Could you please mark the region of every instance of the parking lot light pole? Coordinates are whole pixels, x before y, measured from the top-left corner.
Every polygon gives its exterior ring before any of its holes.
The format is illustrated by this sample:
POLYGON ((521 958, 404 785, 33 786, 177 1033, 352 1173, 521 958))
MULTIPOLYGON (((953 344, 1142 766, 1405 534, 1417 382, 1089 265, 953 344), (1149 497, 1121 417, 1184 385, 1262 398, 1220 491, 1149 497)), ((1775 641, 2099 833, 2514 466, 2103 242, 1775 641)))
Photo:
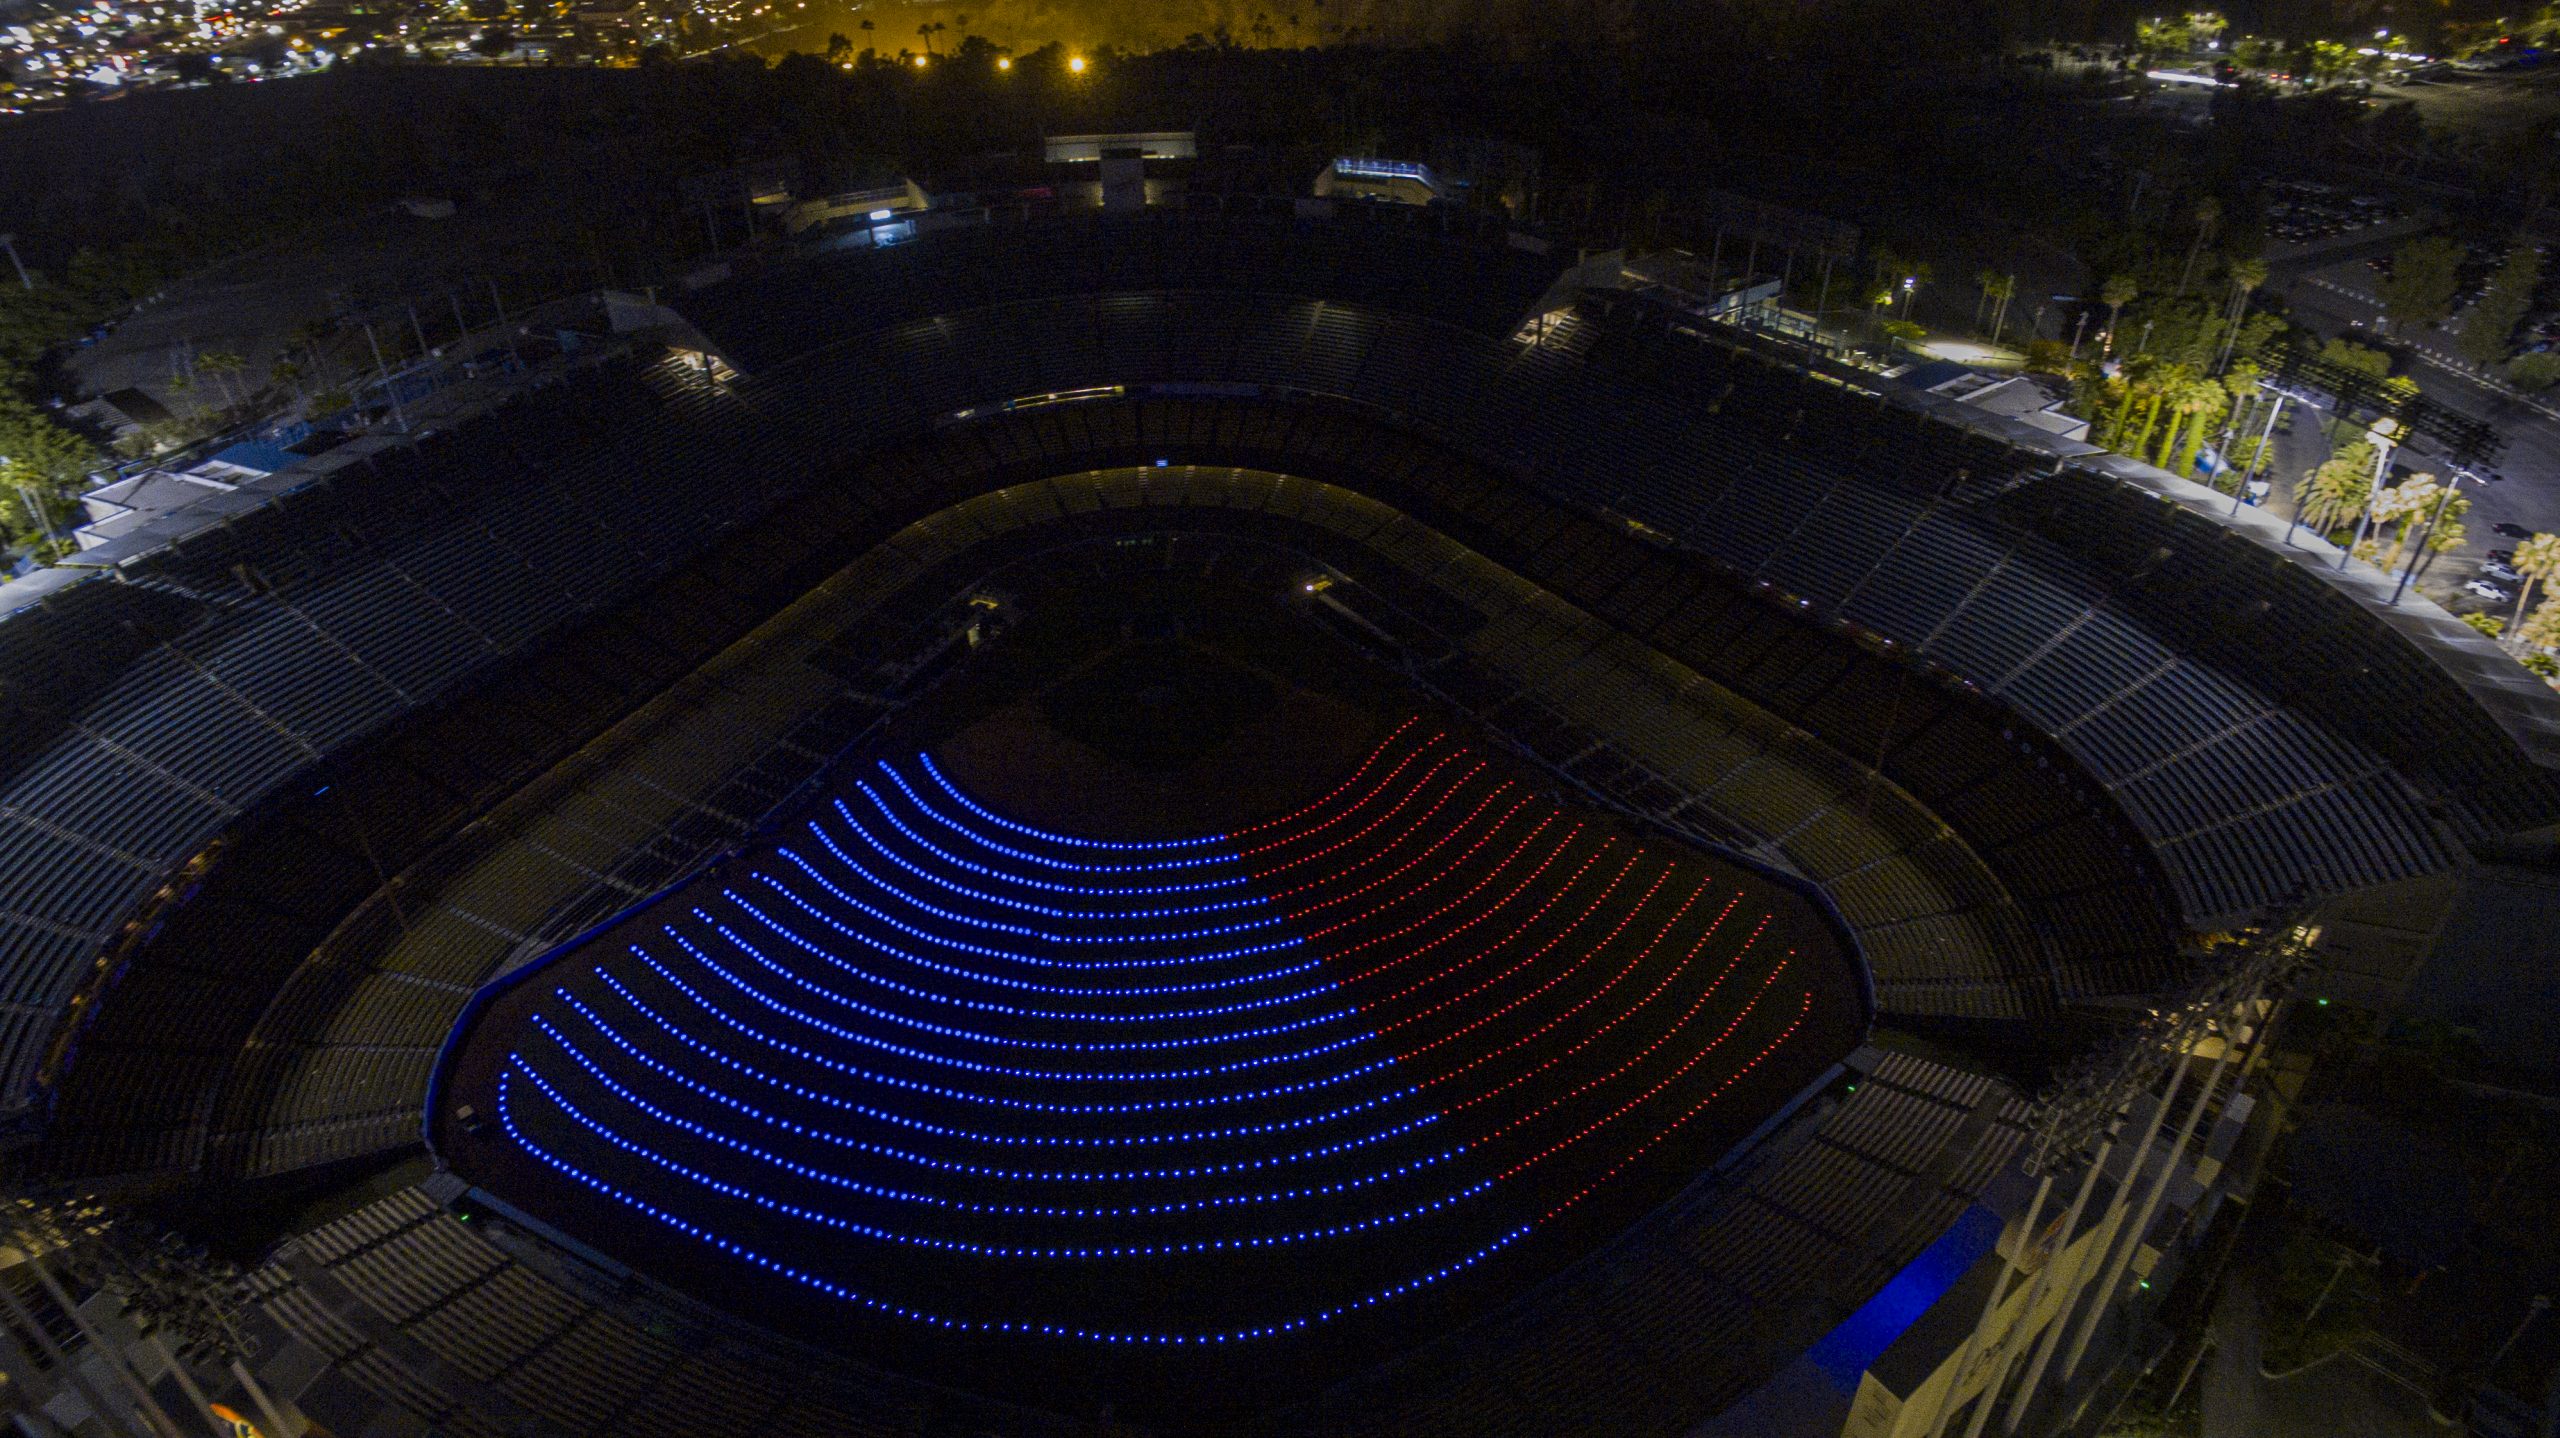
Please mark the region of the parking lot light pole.
MULTIPOLYGON (((2277 406, 2279 418, 2283 401, 2290 399, 2314 410, 2321 408, 2310 396, 2293 392, 2269 382, 2261 381, 2261 389, 2277 396, 2277 406)), ((2301 505, 2300 485, 2296 484, 2292 512, 2284 540, 2285 546, 2290 547, 2301 524, 2301 505)), ((2268 431, 2260 449, 2263 455, 2271 446, 2275 419, 2271 419, 2268 431)))
POLYGON ((2394 607, 2398 604, 2409 586, 2422 556, 2456 490, 2465 482, 2486 483, 2484 479, 2467 469, 2457 468, 2444 486, 2400 575, 2389 603, 2394 607))
POLYGON ((2383 479, 2388 476, 2390 460, 2395 447, 2391 433, 2382 427, 2387 420, 2378 422, 2367 432, 2376 442, 2377 451, 2374 470, 2368 485, 2368 494, 2358 521, 2341 553, 2337 568, 2342 574, 2354 556, 2354 550, 2364 542, 2371 525, 2383 479))
POLYGON ((2286 401, 2293 397, 2283 391, 2274 391, 2276 397, 2260 436, 2260 442, 2235 491, 2231 516, 2236 518, 2260 468, 2264 465, 2272 443, 2272 436, 2281 418, 2286 401))

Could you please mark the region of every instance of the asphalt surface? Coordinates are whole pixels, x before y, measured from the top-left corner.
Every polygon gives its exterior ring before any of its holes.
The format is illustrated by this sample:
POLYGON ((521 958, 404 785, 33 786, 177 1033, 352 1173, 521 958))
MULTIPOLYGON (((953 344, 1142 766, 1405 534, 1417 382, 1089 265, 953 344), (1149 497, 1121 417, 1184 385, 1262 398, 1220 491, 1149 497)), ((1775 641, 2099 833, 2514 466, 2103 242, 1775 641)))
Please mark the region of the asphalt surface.
POLYGON ((2235 1273, 2210 1320, 2214 1347, 2199 1378, 2202 1438, 2441 1438, 2452 1430, 2433 1421, 2422 1397, 2345 1355, 2296 1374, 2269 1380, 2260 1371, 2265 1339, 2263 1310, 2253 1273, 2235 1273))

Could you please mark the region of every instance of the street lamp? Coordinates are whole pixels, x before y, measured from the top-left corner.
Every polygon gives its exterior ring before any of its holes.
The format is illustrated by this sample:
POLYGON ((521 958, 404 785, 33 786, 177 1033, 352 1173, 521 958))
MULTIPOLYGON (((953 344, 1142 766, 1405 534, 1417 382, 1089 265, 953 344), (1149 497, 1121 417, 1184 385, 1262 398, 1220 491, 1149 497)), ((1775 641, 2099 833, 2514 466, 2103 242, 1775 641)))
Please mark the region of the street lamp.
MULTIPOLYGON (((2283 404, 2290 399, 2315 410, 2320 407, 2317 401, 2306 395, 2296 393, 2273 383, 2261 380, 2260 389, 2277 396, 2263 435, 2258 455, 2253 456, 2252 471, 2271 449, 2274 429, 2281 418, 2283 404)), ((2284 542, 2289 548, 2301 523, 2301 498, 2298 485, 2284 542)), ((2245 479, 2242 488, 2245 493, 2247 485, 2245 479)))
POLYGON ((1072 74, 1080 75, 1084 73, 1087 67, 1087 60, 1080 55, 1071 57, 1068 61, 1068 68, 1072 74))
POLYGON ((2366 432, 2376 443, 2377 452, 2374 471, 2369 482, 2367 498, 2357 524, 2351 532, 2348 544, 2344 546, 2337 567, 2342 574, 2354 555, 2354 549, 2363 542, 2370 527, 2382 482, 2387 475, 2391 455, 2395 446, 2396 423, 2387 416, 2376 421, 2366 432))

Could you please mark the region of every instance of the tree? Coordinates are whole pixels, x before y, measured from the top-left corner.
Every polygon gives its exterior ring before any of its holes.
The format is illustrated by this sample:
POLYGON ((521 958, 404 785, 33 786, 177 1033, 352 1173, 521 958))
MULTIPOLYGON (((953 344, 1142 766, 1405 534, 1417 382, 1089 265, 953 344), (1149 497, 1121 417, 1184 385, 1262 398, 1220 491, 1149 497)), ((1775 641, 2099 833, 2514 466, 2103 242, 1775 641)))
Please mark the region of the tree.
POLYGON ((2508 365, 2507 374, 2509 381, 2521 390, 2536 391, 2549 388, 2560 381, 2560 352, 2539 352, 2518 357, 2508 365))
POLYGON ((2560 646, 2560 603, 2545 601, 2516 631, 2516 638, 2520 644, 2536 649, 2547 650, 2560 646))
POLYGON ((2449 315, 2453 299, 2459 288, 2458 272, 2464 253, 2459 245, 2443 237, 2422 237, 2403 246, 2395 257, 2392 271, 2380 287, 2386 320, 2395 325, 2439 323, 2449 315))
POLYGON ((2018 281, 2015 274, 2000 276, 1995 285, 1993 297, 1996 305, 1993 318, 1992 343, 1998 344, 2005 329, 2005 319, 2016 293, 2018 281))
POLYGON ((2176 366, 2151 365, 2144 368, 2134 383, 2143 398, 2143 422, 2129 442, 2118 445, 2123 451, 2139 459, 2147 453, 2164 405, 2183 383, 2184 375, 2176 366))
POLYGON ((2516 545, 2510 566, 2523 576, 2511 629, 2521 622, 2526 605, 2530 602, 2536 583, 2560 575, 2560 535, 2536 534, 2516 545))
POLYGON ((2541 255, 2537 246, 2521 242, 2512 249, 2482 295, 2466 315, 2456 344, 2461 354, 2476 365, 2493 366, 2505 360, 2511 335, 2519 322, 2530 312, 2541 273, 2541 255))
POLYGON ((2131 275, 2120 274, 2108 277, 2100 289, 2100 301, 2108 306, 2107 340, 2102 355, 2112 353, 2121 312, 2124 306, 2139 296, 2139 285, 2131 275))
POLYGON ((2188 293, 2196 264, 2203 248, 2217 229, 2221 213, 2220 201, 2212 195, 2207 195, 2198 200, 2194 211, 2196 231, 2181 272, 2177 292, 2181 295, 2188 293))
POLYGON ((1986 318, 1993 295, 2000 283, 2000 273, 1986 266, 1973 277, 1978 290, 1978 296, 1974 327, 1978 333, 1986 330, 1986 318))
POLYGON ((2172 384, 2166 401, 2173 417, 2169 429, 2162 437, 2155 463, 2182 477, 2190 476, 2210 416, 2222 408, 2226 396, 2218 383, 2181 368, 2172 384))
POLYGON ((2324 534, 2360 516, 2370 489, 2375 452, 2370 443, 2357 440, 2339 449, 2332 458, 2315 468, 2302 485, 2300 495, 2300 510, 2303 521, 2324 534))
MULTIPOLYGON (((2394 526, 2390 547, 2380 566, 2387 570, 2396 568, 2408 544, 2430 520, 2438 516, 2438 503, 2443 501, 2440 522, 2457 520, 2468 507, 2467 496, 2445 494, 2445 486, 2432 474, 2418 474, 2376 497, 2373 519, 2378 531, 2386 522, 2394 526)), ((2429 535, 2429 547, 2433 548, 2433 536, 2429 535)))
POLYGON ((855 48, 853 42, 840 32, 830 33, 825 46, 824 57, 827 63, 841 67, 849 65, 855 48))
POLYGON ((2384 351, 2343 339, 2330 339, 2323 344, 2318 356, 2319 361, 2367 375, 2377 380, 2388 379, 2390 369, 2390 355, 2384 351))
POLYGON ((2229 307, 2226 313, 2227 337, 2220 366, 2228 367, 2240 339, 2241 322, 2246 312, 2249 297, 2269 276, 2269 267, 2262 258, 2244 257, 2232 261, 2226 274, 2232 290, 2229 307))
POLYGON ((2460 621, 2494 640, 2501 635, 2505 627, 2505 619, 2483 612, 2476 611, 2460 616, 2460 621))
POLYGON ((197 357, 197 366, 207 373, 214 375, 222 387, 227 407, 237 408, 244 398, 235 389, 232 379, 245 369, 246 363, 242 356, 229 351, 205 351, 197 357))

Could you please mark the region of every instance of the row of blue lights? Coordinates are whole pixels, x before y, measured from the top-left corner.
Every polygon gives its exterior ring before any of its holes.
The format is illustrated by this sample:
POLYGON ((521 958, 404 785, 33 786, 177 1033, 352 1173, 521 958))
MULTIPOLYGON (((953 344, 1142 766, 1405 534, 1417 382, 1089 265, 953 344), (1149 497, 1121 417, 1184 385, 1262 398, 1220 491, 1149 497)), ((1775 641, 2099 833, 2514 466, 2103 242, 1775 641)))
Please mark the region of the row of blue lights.
MULTIPOLYGON (((1134 909, 1117 908, 1101 913, 1066 909, 977 890, 915 862, 878 837, 840 797, 832 805, 846 828, 870 848, 903 869, 943 889, 989 905, 1071 919, 1187 917, 1194 914, 1230 911, 1271 901, 1252 897, 1199 904, 1134 909)), ((865 784, 859 789, 903 837, 942 861, 978 876, 1021 883, 1048 892, 1123 899, 1145 890, 1093 889, 1029 879, 1011 872, 966 860, 925 840, 906 824, 865 784)), ((1446 793, 1389 839, 1327 877, 1335 883, 1375 864, 1417 835, 1426 819, 1487 767, 1480 762, 1459 774, 1446 793)), ((1445 767, 1466 756, 1460 749, 1445 756, 1428 769, 1397 808, 1421 795, 1445 767)), ((810 819, 810 830, 841 859, 842 849, 828 837, 823 815, 810 819)), ((1299 858, 1274 865, 1262 875, 1264 879, 1329 852, 1320 849, 1299 858)), ((1372 792, 1354 801, 1341 818, 1356 812, 1379 795, 1372 792)), ((1393 808, 1368 828, 1392 815, 1393 808)))
MULTIPOLYGON (((1268 928, 1284 920, 1276 914, 1198 929, 1139 935, 1106 934, 1094 935, 1070 934, 966 914, 926 902, 900 886, 887 881, 860 864, 813 823, 812 828, 821 843, 848 873, 922 912, 945 921, 1065 945, 1094 944, 1172 943, 1268 928)), ((790 849, 777 847, 776 852, 787 861, 814 874, 807 862, 790 849)), ((1129 917, 1096 915, 1084 917, 1129 917)))
MULTIPOLYGON (((750 1039, 819 1067, 867 1081, 966 1102, 1048 1113, 1146 1113, 1223 1106, 1312 1091, 1351 1081, 1391 1067, 1392 1060, 1379 1060, 1296 1083, 1204 1096, 1133 1103, 1078 1105, 1001 1097, 882 1074, 834 1059, 758 1030, 716 1005, 635 944, 630 951, 656 974, 717 1020, 750 1039)), ((770 1008, 833 1035, 890 1047, 794 1012, 786 1006, 756 993, 713 965, 712 970, 770 1008)), ((964 1069, 1001 1074, 1009 1072, 994 1066, 944 1060, 964 1069)), ((1028 1071, 1031 1077, 1065 1077, 1028 1071)))
POLYGON ((514 1121, 508 1075, 502 1072, 498 1084, 498 1106, 502 1127, 526 1153, 563 1176, 737 1259, 812 1290, 874 1312, 947 1331, 1054 1337, 1108 1345, 1180 1346, 1252 1341, 1295 1333, 1392 1300, 1444 1280, 1474 1266, 1529 1234, 1535 1226, 1523 1223, 1463 1258, 1348 1302, 1260 1325, 1195 1331, 1117 1331, 1027 1320, 962 1319, 894 1303, 781 1261, 713 1232, 575 1165, 531 1140, 514 1121))
MULTIPOLYGON (((852 1113, 917 1132, 993 1146, 1098 1148, 1149 1147, 1250 1138, 1317 1127, 1361 1114, 1418 1094, 1417 1087, 1392 1090, 1337 1108, 1295 1118, 1217 1128, 1150 1133, 1091 1135, 990 1133, 926 1120, 831 1094, 758 1069, 690 1035, 611 976, 597 973, 630 1007, 681 1044, 739 1075, 821 1106, 852 1113)), ((1079 1110, 944 1091, 889 1077, 882 1081, 892 1086, 1001 1107, 1047 1112, 1079 1110)), ((603 1025, 574 995, 565 999, 602 1029, 603 1025)), ((1415 1124, 1437 1121, 1435 1115, 1427 1115, 1415 1124)))
MULTIPOLYGON (((939 974, 1015 989, 1062 996, 1150 996, 1207 992, 1240 987, 1318 971, 1325 966, 1321 959, 1307 959, 1297 963, 1226 979, 1108 988, 1045 984, 948 965, 891 947, 824 913, 770 874, 756 875, 792 904, 840 934, 888 956, 939 974)), ((731 889, 723 895, 780 933, 823 957, 833 956, 763 914, 731 889)), ((1328 980, 1284 995, 1232 1006, 1238 1009, 1316 996, 1337 987, 1328 980)), ((1158 1015, 1134 1015, 1133 1019, 1141 1020, 1158 1015)))
MULTIPOLYGON (((858 818, 840 797, 832 805, 847 829, 874 852, 926 882, 975 903, 1056 918, 1089 920, 1179 917, 1265 905, 1270 901, 1257 896, 1188 905, 1103 911, 1078 911, 975 889, 920 865, 889 846, 858 818)), ((1117 895, 1119 891, 1086 889, 1023 879, 963 860, 934 846, 901 824, 899 828, 910 840, 951 865, 982 876, 1010 878, 1045 890, 1091 895, 1117 895)), ((827 837, 823 814, 810 818, 807 828, 832 852, 838 847, 827 837)))
POLYGON ((1271 942, 1185 955, 1119 960, 1073 960, 1045 957, 990 947, 939 934, 907 922, 855 896, 813 871, 803 868, 827 893, 849 906, 911 938, 980 957, 1016 962, 1036 967, 1070 970, 1098 970, 1179 967, 1243 958, 1300 947, 1304 941, 1294 936, 1271 942))
POLYGON ((916 808, 985 849, 1047 868, 1069 872, 1121 874, 1198 868, 1216 864, 1234 864, 1239 862, 1232 854, 1222 853, 1197 858, 1173 859, 1131 864, 1086 864, 1023 851, 980 836, 943 816, 930 805, 896 769, 884 760, 878 767, 906 796, 916 808))
MULTIPOLYGON (((690 1077, 649 1054, 564 989, 557 995, 586 1020, 599 1036, 646 1069, 712 1103, 807 1140, 940 1171, 1012 1181, 1064 1183, 1181 1180, 1254 1171, 1318 1160, 1390 1140, 1440 1121, 1436 1112, 1335 1143, 1244 1159, 1186 1166, 1101 1170, 1013 1169, 940 1158, 802 1123, 760 1108, 690 1077)), ((757 1072, 679 1035, 679 1039, 707 1058, 812 1102, 878 1117, 940 1135, 993 1144, 1041 1143, 1050 1147, 1093 1146, 1093 1140, 972 1133, 877 1111, 757 1072)), ((1151 1137, 1150 1142, 1200 1141, 1231 1136, 1232 1130, 1151 1137)), ((545 1029, 583 1064, 584 1053, 555 1030, 545 1029)), ((1256 1126, 1252 1134, 1266 1133, 1270 1126, 1256 1126)))
MULTIPOLYGON (((563 1115, 615 1148, 709 1190, 798 1220, 889 1243, 1003 1259, 1077 1260, 1162 1257, 1289 1246, 1353 1236, 1445 1211, 1494 1187, 1490 1178, 1441 1197, 1355 1220, 1285 1232, 1148 1243, 1053 1246, 993 1244, 918 1234, 870 1224, 807 1205, 788 1202, 747 1186, 727 1182, 624 1135, 585 1113, 517 1055, 510 1060, 514 1071, 539 1088, 563 1115)), ((1202 1205, 1177 1205, 1126 1209, 1098 1209, 1071 1213, 1076 1217, 1154 1215, 1202 1205)), ((774 1157, 768 1161, 818 1182, 835 1184, 839 1177, 774 1157)), ((644 1106, 646 1112, 729 1147, 735 1141, 644 1106)), ((950 1206, 961 1210, 1040 1214, 1058 1211, 1019 1206, 967 1204, 950 1206)))
POLYGON ((1060 834, 1019 823, 989 811, 961 792, 941 771, 928 754, 918 753, 918 762, 926 774, 951 798, 975 816, 1009 832, 1066 847, 1114 851, 1139 851, 1195 848, 1224 842, 1225 835, 1158 841, 1105 841, 1060 834))
MULTIPOLYGON (((1032 878, 967 860, 944 849, 911 828, 869 784, 857 782, 854 787, 900 832, 930 854, 966 871, 1041 891, 1100 896, 1158 895, 1234 888, 1249 882, 1249 876, 1241 874, 1222 878, 1167 885, 1115 887, 1072 884, 1032 878)), ((939 819, 945 827, 966 832, 919 802, 919 811, 939 819)), ((851 812, 840 798, 836 805, 851 822, 851 812)), ((911 789, 906 790, 910 799, 917 798, 911 789)), ((1236 902, 1247 903, 1259 901, 1247 899, 1236 902)))
MULTIPOLYGON (((1025 1008, 989 1000, 965 998, 896 981, 851 961, 803 935, 754 906, 734 890, 722 890, 722 898, 793 945, 856 978, 903 995, 952 1006, 1042 1020, 1120 1024, 1160 1022, 1219 1016, 1302 1002, 1337 992, 1339 986, 1328 981, 1284 994, 1226 1004, 1139 1013, 1116 1013, 1025 1008)), ((1149 986, 1133 989, 1097 989, 1037 984, 1026 981, 987 979, 1009 987, 1065 996, 1110 998, 1197 990, 1201 985, 1149 986)), ((981 979, 987 976, 922 959, 866 939, 866 949, 955 978, 981 979)), ((825 923, 834 923, 769 876, 758 875, 811 916, 825 923)), ((1321 965, 1319 960, 1290 966, 1275 976, 1305 972, 1321 965)), ((1356 1010, 1336 1010, 1305 1022, 1311 1023, 1353 1016, 1356 1010)), ((1239 982, 1258 982, 1267 975, 1255 975, 1239 982)), ((838 925, 839 932, 858 938, 851 929, 838 925)))
MULTIPOLYGON (((863 1015, 942 1036, 1004 1047, 1079 1053, 1154 1051, 1194 1048, 1284 1034, 1351 1017, 1351 1011, 1339 1011, 1286 1023, 1170 1039, 1090 1041, 1037 1039, 990 1033, 940 1024, 872 1006, 818 984, 775 960, 698 907, 692 913, 755 962, 794 985, 863 1015)), ((1211 1069, 1105 1075, 1076 1073, 1060 1075, 1030 1070, 1042 1077, 1097 1078, 1178 1078, 1210 1076, 1333 1052, 1366 1036, 1359 1036, 1289 1053, 1262 1056, 1211 1069)), ((670 926, 665 932, 696 958, 711 962, 677 930, 670 926)))
MULTIPOLYGON (((575 1049, 548 1021, 537 1018, 537 1025, 609 1092, 639 1113, 729 1150, 816 1183, 880 1199, 961 1212, 1007 1216, 1087 1220, 1156 1217, 1334 1197, 1382 1185, 1439 1165, 1465 1151, 1465 1145, 1337 1182, 1288 1189, 1226 1194, 1154 1204, 1083 1206, 983 1202, 890 1188, 795 1160, 675 1114, 651 1102, 608 1075, 587 1056, 575 1049)), ((520 1051, 509 1059, 549 1092, 552 1086, 529 1069, 520 1051)))

